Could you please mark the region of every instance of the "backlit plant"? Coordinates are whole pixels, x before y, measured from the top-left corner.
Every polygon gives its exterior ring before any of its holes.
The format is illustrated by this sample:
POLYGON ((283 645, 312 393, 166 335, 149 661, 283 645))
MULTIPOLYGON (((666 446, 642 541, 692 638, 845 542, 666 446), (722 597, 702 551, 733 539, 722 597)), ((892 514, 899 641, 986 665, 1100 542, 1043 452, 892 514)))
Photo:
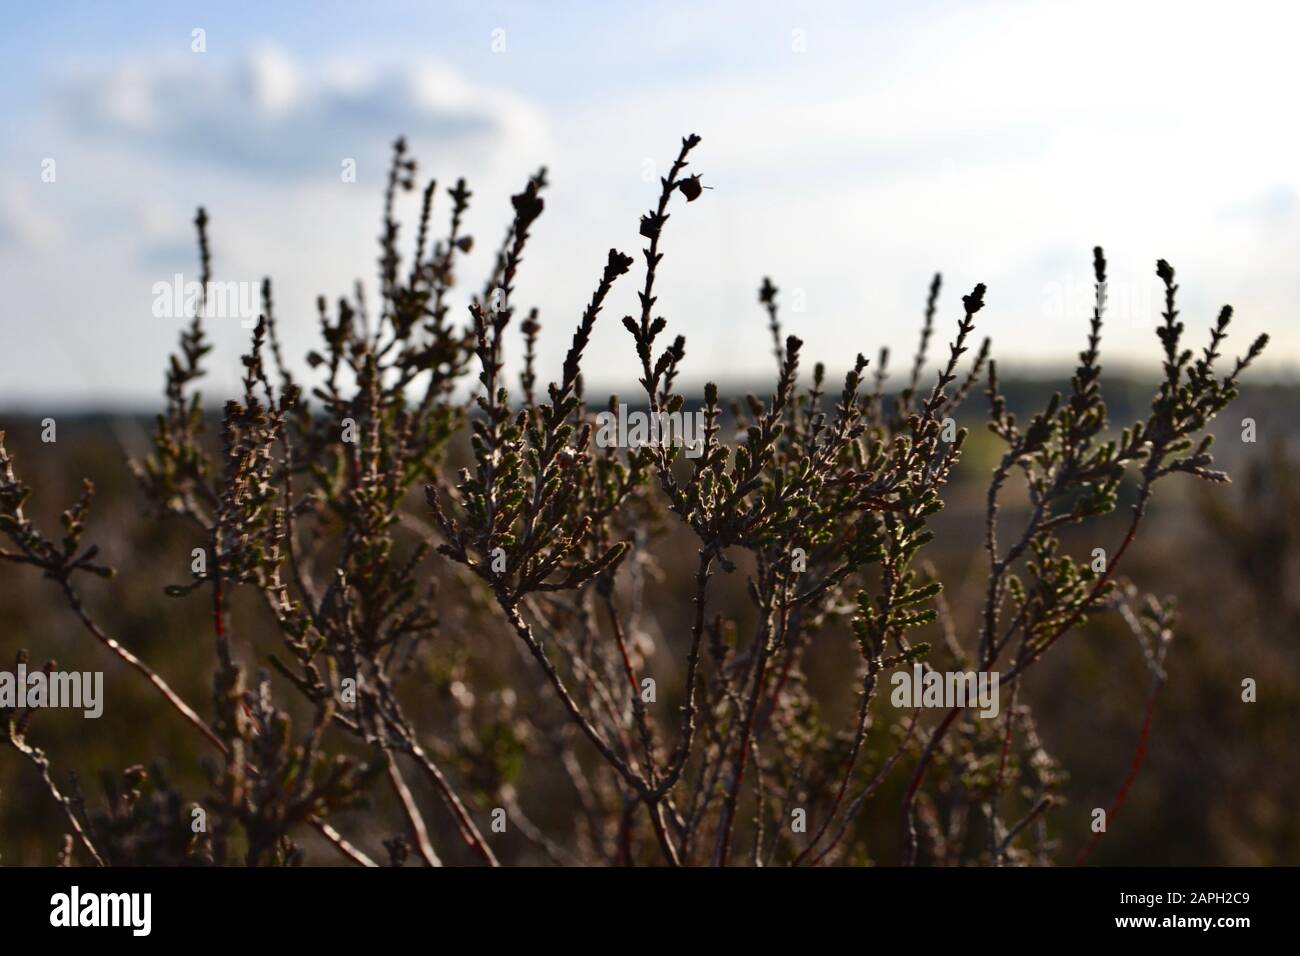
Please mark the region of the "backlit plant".
MULTIPOLYGON (((318 304, 321 345, 306 356, 313 378, 300 382, 283 360, 270 281, 246 356, 241 394, 226 404, 214 435, 196 387, 210 349, 199 317, 181 333, 149 454, 131 467, 155 514, 182 521, 195 542, 188 571, 164 586, 171 597, 210 603, 213 641, 212 701, 196 707, 95 622, 76 589, 80 574, 109 575, 94 546, 82 546, 93 488, 65 514, 63 541, 46 538, 23 513, 28 494, 0 440, 0 559, 34 567, 57 586, 85 630, 148 681, 204 745, 209 789, 182 797, 159 767, 106 776, 104 810, 94 810, 30 740, 32 711, 0 711, 4 739, 34 766, 68 818, 67 862, 294 864, 313 831, 350 862, 504 863, 499 823, 556 863, 812 865, 831 862, 1048 863, 1055 854, 1050 825, 1060 777, 1019 686, 1046 652, 1096 614, 1116 613, 1138 638, 1157 695, 1174 612, 1117 575, 1160 480, 1178 472, 1217 483, 1206 426, 1236 396, 1238 377, 1265 347, 1263 335, 1225 372, 1218 367, 1232 312, 1225 306, 1200 354, 1184 348, 1173 268, 1161 260, 1163 374, 1147 417, 1115 431, 1101 394, 1099 352, 1106 300, 1106 259, 1094 251, 1096 299, 1090 330, 1069 390, 1024 422, 1008 412, 987 338, 972 348, 986 287, 962 295, 954 333, 932 381, 924 373, 940 307, 940 277, 930 286, 917 355, 897 391, 888 391, 888 353, 856 358, 840 384, 805 366, 801 339, 782 335, 779 288, 765 278, 759 292, 778 366, 772 394, 726 403, 714 384, 703 389, 703 444, 690 455, 671 441, 621 449, 595 443, 596 414, 619 407, 617 396, 589 407, 582 372, 585 351, 616 283, 638 284, 637 313, 623 317, 640 372, 636 402, 653 415, 679 415, 693 400, 676 387, 688 343, 655 308, 665 238, 705 195, 701 177, 685 173, 700 137, 687 137, 640 226, 641 258, 609 249, 558 375, 543 389, 535 361, 541 315, 518 306, 515 285, 548 185, 542 169, 513 198, 514 219, 465 315, 452 314, 452 293, 474 241, 466 227, 472 194, 465 183, 425 186, 411 255, 402 255, 396 199, 416 185, 416 165, 399 139, 384 198, 377 303, 361 296, 318 304), (988 480, 983 606, 977 620, 955 621, 924 549, 969 435, 954 420, 983 381, 990 429, 1004 448, 988 480), (888 706, 888 675, 915 667, 998 672, 1009 696, 995 720, 958 705, 932 714, 888 706), (847 726, 832 727, 807 665, 841 639, 856 653, 847 726), (1130 496, 1128 527, 1100 559, 1071 556, 1058 535, 1069 526, 1092 528, 1130 496), (253 594, 281 643, 258 669, 233 597, 253 594), (689 633, 651 656, 645 620, 652 600, 680 605, 689 633), (657 554, 689 539, 690 589, 674 595, 654 583, 657 554), (855 824, 870 813, 901 820, 896 858, 866 844, 855 824), (724 615, 715 596, 719 574, 744 577, 747 613, 724 615), (999 508, 1010 483, 1024 483, 1028 515, 1012 528, 999 508), (506 382, 503 353, 517 327, 525 357, 517 393, 506 382), (527 668, 487 664, 502 639, 517 642, 527 668), (340 826, 392 803, 401 816, 374 820, 359 837, 340 826), (882 805, 878 791, 894 779, 903 805, 882 805), (449 206, 446 233, 433 238, 444 195, 449 206), (552 779, 535 800, 521 780, 552 779)), ((213 273, 206 213, 196 217, 204 289, 213 273)))

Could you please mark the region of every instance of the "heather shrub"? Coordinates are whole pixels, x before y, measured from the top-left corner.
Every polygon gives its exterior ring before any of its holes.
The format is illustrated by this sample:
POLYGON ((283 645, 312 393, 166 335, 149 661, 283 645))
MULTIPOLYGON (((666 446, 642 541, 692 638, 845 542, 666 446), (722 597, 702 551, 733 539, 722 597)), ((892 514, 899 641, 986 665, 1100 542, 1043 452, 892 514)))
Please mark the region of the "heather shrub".
MULTIPOLYGON (((416 164, 398 140, 384 198, 377 300, 318 301, 319 347, 307 355, 311 378, 301 382, 283 358, 270 280, 243 364, 242 390, 213 422, 198 390, 210 349, 200 313, 180 332, 149 454, 129 463, 151 521, 176 522, 195 546, 162 589, 177 602, 203 602, 211 628, 211 699, 188 703, 162 675, 106 631, 81 597, 79 580, 114 574, 88 539, 93 485, 64 513, 61 539, 40 530, 24 511, 30 493, 0 439, 0 559, 41 571, 85 631, 156 691, 159 711, 191 728, 208 786, 183 794, 160 765, 105 774, 102 799, 90 798, 37 747, 41 721, 34 708, 4 706, 0 728, 67 818, 66 861, 85 864, 300 863, 308 840, 354 863, 481 863, 545 857, 562 864, 1049 863, 1061 857, 1053 829, 1062 813, 1083 820, 1091 808, 1058 806, 1062 774, 1020 689, 1056 644, 1103 615, 1132 635, 1132 667, 1149 686, 1132 764, 1118 769, 1106 821, 1119 815, 1142 763, 1177 620, 1175 605, 1120 574, 1159 485, 1176 476, 1222 485, 1207 431, 1268 339, 1261 335, 1234 361, 1222 357, 1233 311, 1224 307, 1199 352, 1186 346, 1174 269, 1162 259, 1161 378, 1145 414, 1119 427, 1109 419, 1100 381, 1108 263, 1094 250, 1095 305, 1072 379, 1040 412, 1021 418, 1009 411, 988 337, 976 342, 980 313, 995 301, 982 284, 961 295, 947 349, 929 375, 931 341, 945 320, 940 276, 928 288, 916 353, 894 383, 887 351, 857 357, 839 382, 818 362, 808 371, 799 337, 783 334, 780 289, 764 278, 757 296, 777 364, 771 393, 730 402, 709 384, 700 400, 677 389, 688 343, 656 309, 656 286, 672 230, 689 228, 690 203, 708 200, 701 175, 686 173, 700 138, 687 136, 640 225, 641 256, 608 250, 561 367, 548 376, 535 362, 542 316, 516 302, 515 284, 547 191, 542 169, 513 198, 513 219, 464 316, 450 308, 472 238, 468 184, 423 186, 414 237, 404 242, 396 211, 399 194, 416 189, 416 164), (957 422, 982 393, 998 453, 986 483, 980 609, 970 618, 955 615, 926 549, 969 435, 957 422), (585 394, 583 356, 613 287, 634 282, 639 310, 622 318, 640 374, 632 400, 585 394), (653 647, 648 601, 672 602, 683 628, 670 647, 653 647), (881 815, 897 821, 897 846, 872 846, 861 821, 881 815), (811 672, 832 655, 847 663, 835 700, 811 672), (504 354, 517 329, 524 363, 516 390, 506 379, 504 354), (254 616, 273 625, 277 647, 262 646, 254 616), (665 547, 684 585, 665 589, 665 547), (1013 487, 1029 506, 1007 512, 1013 487)), ((203 288, 215 272, 206 212, 196 217, 203 288)))

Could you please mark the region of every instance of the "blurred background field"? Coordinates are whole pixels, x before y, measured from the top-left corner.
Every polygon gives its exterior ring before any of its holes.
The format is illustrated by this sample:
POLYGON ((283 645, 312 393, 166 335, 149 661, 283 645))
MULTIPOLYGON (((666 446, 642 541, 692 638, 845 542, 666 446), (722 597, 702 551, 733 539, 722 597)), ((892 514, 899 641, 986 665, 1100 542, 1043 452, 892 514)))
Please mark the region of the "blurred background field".
MULTIPOLYGON (((1224 488, 1176 478, 1164 484, 1126 568, 1141 590, 1177 597, 1180 616, 1144 765, 1124 807, 1092 857, 1094 864, 1300 865, 1300 748, 1296 745, 1300 687, 1300 386, 1249 386, 1216 427, 1215 456, 1235 481, 1224 488), (1242 703, 1240 681, 1249 676, 1258 683, 1258 703, 1242 703), (1243 418, 1256 421, 1257 442, 1241 442, 1243 418)), ((87 537, 120 572, 112 581, 83 580, 88 606, 109 633, 151 664, 205 716, 210 712, 213 639, 208 604, 164 597, 163 586, 188 580, 192 537, 187 527, 148 516, 123 461, 123 449, 141 453, 151 422, 141 415, 57 413, 57 443, 42 444, 40 415, 0 413, 0 423, 21 478, 34 488, 28 513, 49 532, 88 476, 99 490, 87 537)), ((575 827, 574 802, 536 742, 529 723, 555 706, 530 676, 517 648, 471 593, 448 579, 440 597, 441 630, 407 687, 407 703, 430 744, 471 792, 485 795, 505 784, 532 823, 564 845, 575 827), (491 757, 458 763, 454 709, 466 673, 474 673, 476 751, 491 757)), ((60 782, 75 772, 92 808, 101 805, 100 772, 156 762, 189 798, 201 800, 207 782, 193 734, 143 681, 84 633, 54 587, 27 569, 0 562, 0 667, 10 668, 19 648, 28 648, 36 664, 55 658, 62 669, 104 670, 107 701, 102 719, 88 722, 72 712, 42 712, 33 724, 32 741, 47 751, 60 782)), ((1026 684, 1045 746, 1067 771, 1063 802, 1047 819, 1066 863, 1086 840, 1090 808, 1109 805, 1131 762, 1149 682, 1136 640, 1113 615, 1101 615, 1060 644, 1026 684)), ((975 429, 926 554, 944 581, 959 635, 969 640, 985 577, 982 533, 987 475, 1001 448, 974 418, 984 411, 983 395, 973 395, 963 411, 975 429)), ((53 864, 66 822, 31 766, 8 749, 0 750, 0 864, 53 864)), ((691 538, 669 524, 653 545, 658 572, 646 586, 650 674, 679 675, 688 627, 691 538)), ((818 634, 807 667, 829 721, 846 718, 854 702, 849 676, 856 652, 845 629, 818 634)), ((893 862, 898 840, 897 806, 907 769, 901 767, 863 815, 859 830, 874 861, 893 862)), ((278 642, 265 608, 235 599, 235 635, 245 661, 263 667, 278 642)), ((1113 424, 1141 413, 1150 389, 1137 380, 1103 379, 1113 424)), ((390 835, 365 811, 352 811, 338 822, 351 838, 382 856, 379 842, 390 835)), ((1064 538, 1075 557, 1117 545, 1126 505, 1089 539, 1064 538)), ((1014 412, 1040 407, 1055 385, 1022 379, 1004 383, 1014 412)), ((744 618, 743 571, 717 579, 712 607, 744 618)), ((500 837, 505 862, 546 862, 535 842, 515 831, 500 837)), ((454 846, 452 825, 430 794, 425 796, 440 845, 454 846)), ((334 863, 338 858, 307 841, 307 862, 334 863)), ((431 578, 447 574, 441 557, 426 562, 431 578)), ((1019 503, 1013 495, 1006 513, 1012 522, 1019 503)), ((389 811, 386 787, 374 796, 389 811)), ((412 502, 415 529, 424 511, 412 502)))

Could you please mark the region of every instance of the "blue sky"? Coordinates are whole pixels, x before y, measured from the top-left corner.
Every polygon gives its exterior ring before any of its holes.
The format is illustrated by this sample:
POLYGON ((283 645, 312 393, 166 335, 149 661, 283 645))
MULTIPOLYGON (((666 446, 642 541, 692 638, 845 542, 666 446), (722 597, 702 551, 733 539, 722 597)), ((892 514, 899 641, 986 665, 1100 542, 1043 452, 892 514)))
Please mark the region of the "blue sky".
MULTIPOLYGON (((1267 370, 1288 377, 1300 370, 1294 303, 1300 299, 1300 130, 1291 118, 1300 69, 1292 50, 1298 15, 1285 4, 1038 3, 374 4, 24 4, 9 8, 0 42, 0 262, 0 404, 153 403, 178 322, 151 314, 153 283, 195 273, 191 218, 199 203, 209 210, 218 279, 255 282, 270 274, 291 351, 312 345, 315 295, 345 295, 358 277, 372 284, 385 154, 397 133, 409 135, 426 176, 466 176, 477 196, 469 227, 480 239, 478 266, 505 226, 510 196, 535 166, 548 164, 553 184, 519 283, 517 302, 542 309, 542 376, 553 375, 609 246, 635 253, 638 221, 683 133, 703 135, 693 167, 714 190, 676 211, 666 231, 660 311, 688 339, 687 382, 768 377, 772 358, 755 292, 765 273, 784 291, 786 328, 808 340, 807 354, 840 373, 857 351, 910 349, 930 274, 945 272, 941 340, 946 342, 962 292, 979 280, 990 285, 982 324, 1002 362, 1031 372, 1066 367, 1082 343, 1090 294, 1090 247, 1105 244, 1112 264, 1112 317, 1102 347, 1112 364, 1154 366, 1159 303, 1153 260, 1163 255, 1179 269, 1186 323, 1198 340, 1224 301, 1238 307, 1236 346, 1259 330, 1274 335, 1267 370), (341 182, 340 162, 356 160, 356 183, 341 182), (193 29, 205 30, 206 53, 191 52, 193 29), (55 182, 41 181, 45 160, 55 160, 55 182)), ((618 290, 591 344, 592 388, 629 389, 637 363, 618 316, 634 309, 633 282, 618 290)), ((229 319, 212 330, 218 345, 210 393, 233 389, 244 331, 229 319)))

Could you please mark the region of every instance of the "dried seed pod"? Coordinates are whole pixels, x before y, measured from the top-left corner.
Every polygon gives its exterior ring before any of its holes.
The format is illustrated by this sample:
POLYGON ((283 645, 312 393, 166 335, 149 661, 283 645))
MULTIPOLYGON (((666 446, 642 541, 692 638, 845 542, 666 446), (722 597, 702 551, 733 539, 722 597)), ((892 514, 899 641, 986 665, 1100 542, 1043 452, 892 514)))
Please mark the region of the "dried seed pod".
POLYGON ((704 187, 701 182, 701 178, 699 173, 682 180, 678 185, 678 187, 688 202, 693 201, 700 196, 704 187))

